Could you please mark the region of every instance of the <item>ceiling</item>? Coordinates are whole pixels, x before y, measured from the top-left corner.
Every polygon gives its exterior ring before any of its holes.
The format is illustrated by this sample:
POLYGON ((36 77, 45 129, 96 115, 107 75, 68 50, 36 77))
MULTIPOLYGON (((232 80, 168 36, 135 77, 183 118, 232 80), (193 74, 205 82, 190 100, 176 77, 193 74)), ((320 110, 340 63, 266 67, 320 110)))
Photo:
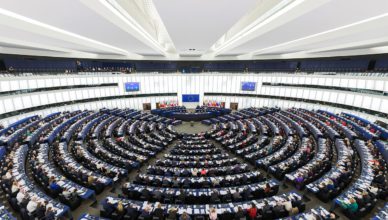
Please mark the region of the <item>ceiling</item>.
POLYGON ((257 59, 281 59, 359 55, 388 53, 388 0, 369 0, 367 4, 364 0, 243 0, 236 1, 226 0, 57 0, 0 0, 0 54, 12 54, 100 59, 171 60, 224 60, 257 59))

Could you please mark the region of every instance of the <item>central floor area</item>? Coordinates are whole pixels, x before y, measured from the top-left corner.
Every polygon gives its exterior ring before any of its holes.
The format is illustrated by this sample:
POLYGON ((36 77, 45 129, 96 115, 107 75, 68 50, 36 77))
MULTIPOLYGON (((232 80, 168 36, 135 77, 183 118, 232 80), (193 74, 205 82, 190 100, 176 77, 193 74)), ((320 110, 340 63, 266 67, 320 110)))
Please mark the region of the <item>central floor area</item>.
POLYGON ((175 126, 174 127, 175 131, 182 134, 185 133, 190 134, 194 134, 199 133, 206 132, 212 127, 207 125, 200 123, 202 122, 184 122, 183 120, 182 124, 175 126))

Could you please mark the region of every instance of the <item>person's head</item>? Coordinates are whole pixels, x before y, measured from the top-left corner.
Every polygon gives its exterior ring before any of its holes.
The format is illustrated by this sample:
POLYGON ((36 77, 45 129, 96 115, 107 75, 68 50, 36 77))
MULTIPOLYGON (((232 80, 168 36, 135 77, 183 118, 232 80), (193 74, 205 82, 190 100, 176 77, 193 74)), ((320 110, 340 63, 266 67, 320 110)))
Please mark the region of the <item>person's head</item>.
POLYGON ((241 206, 238 206, 238 211, 240 212, 244 211, 243 210, 241 206))
POLYGON ((157 207, 158 208, 160 208, 158 209, 162 208, 162 206, 160 202, 157 207))
POLYGON ((251 203, 251 208, 256 208, 256 205, 253 203, 251 203))
POLYGON ((356 203, 356 200, 354 198, 350 198, 349 201, 351 203, 356 203))

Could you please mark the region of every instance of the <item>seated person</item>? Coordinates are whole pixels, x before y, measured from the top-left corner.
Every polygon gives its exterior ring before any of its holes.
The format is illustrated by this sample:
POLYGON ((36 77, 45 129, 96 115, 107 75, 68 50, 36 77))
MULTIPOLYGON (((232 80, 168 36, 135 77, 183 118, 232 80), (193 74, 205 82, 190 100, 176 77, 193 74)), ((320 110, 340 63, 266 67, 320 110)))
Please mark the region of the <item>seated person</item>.
POLYGON ((342 207, 346 210, 351 213, 356 213, 358 210, 358 205, 355 199, 354 198, 350 198, 349 201, 349 203, 343 202, 341 204, 342 207))
POLYGON ((185 178, 183 182, 183 186, 188 187, 190 187, 191 183, 191 181, 187 178, 185 178))
POLYGON ((266 185, 264 189, 264 193, 267 194, 269 194, 271 192, 271 188, 269 184, 270 183, 266 183, 266 185))
POLYGON ((185 210, 180 217, 179 220, 191 220, 190 214, 189 216, 185 210))
POLYGON ((12 196, 13 196, 17 195, 19 191, 19 187, 17 182, 15 180, 12 184, 11 190, 12 196))
POLYGON ((44 203, 39 202, 36 209, 35 214, 37 219, 43 219, 45 215, 46 209, 46 207, 42 204, 44 203))
POLYGON ((330 191, 335 189, 335 187, 334 183, 330 178, 327 182, 326 188, 328 188, 326 189, 330 191))
POLYGON ((240 200, 242 197, 241 196, 238 188, 237 187, 235 193, 233 193, 233 200, 236 201, 240 200))
POLYGON ((177 219, 177 215, 178 209, 175 207, 173 207, 168 210, 168 215, 166 219, 169 220, 175 220, 177 219))
POLYGON ((385 182, 385 177, 382 171, 379 171, 379 172, 374 178, 373 182, 378 183, 376 184, 383 185, 385 182))
POLYGON ((126 211, 122 202, 123 201, 119 201, 116 207, 116 212, 119 216, 123 216, 124 215, 126 211))
POLYGON ((215 207, 214 207, 210 210, 209 215, 209 219, 212 220, 217 220, 218 216, 217 218, 217 211, 215 207))
POLYGON ((45 215, 44 220, 54 220, 56 219, 55 215, 55 211, 53 210, 51 206, 49 206, 46 211, 45 215))
POLYGON ((147 205, 142 211, 140 215, 141 218, 142 216, 144 220, 151 220, 152 218, 151 211, 152 209, 150 205, 147 205))
POLYGON ((179 189, 181 190, 177 193, 177 201, 178 199, 181 203, 185 203, 186 198, 185 191, 184 193, 183 189, 179 189))
POLYGON ((295 178, 296 187, 299 189, 301 189, 302 185, 303 185, 304 179, 302 175, 300 173, 296 179, 295 178))
POLYGON ((65 196, 65 199, 70 200, 71 198, 71 194, 70 190, 64 189, 63 188, 62 194, 64 198, 65 196))
POLYGON ((156 217, 160 220, 164 219, 164 209, 163 211, 161 203, 158 203, 157 208, 153 211, 153 215, 154 219, 156 217))
POLYGON ((18 204, 21 204, 25 202, 27 198, 25 193, 23 189, 21 190, 17 193, 16 197, 18 204))
POLYGON ((62 192, 63 191, 61 187, 62 186, 59 186, 57 182, 55 182, 57 181, 53 179, 52 181, 51 179, 51 182, 49 186, 50 190, 56 195, 62 192))
POLYGON ((126 211, 126 215, 130 217, 130 219, 137 219, 138 215, 138 211, 134 206, 133 204, 129 204, 126 211))
POLYGON ((89 186, 93 186, 94 185, 96 181, 94 177, 91 175, 90 174, 87 178, 87 182, 89 186))
POLYGON ((157 188, 153 193, 153 198, 157 201, 161 201, 162 200, 163 194, 159 188, 157 188))
POLYGON ((269 202, 265 200, 264 202, 264 206, 262 208, 262 212, 263 214, 272 210, 272 207, 267 203, 269 202))
POLYGON ((216 203, 220 201, 219 194, 219 192, 215 189, 214 188, 211 194, 210 201, 212 203, 216 203))
POLYGON ((146 188, 144 188, 141 192, 141 197, 145 200, 149 200, 150 198, 150 191, 146 188))
POLYGON ((30 201, 28 203, 26 209, 27 207, 27 210, 30 214, 35 212, 37 208, 38 204, 36 201, 38 199, 34 196, 35 197, 32 197, 30 201))
POLYGON ((107 201, 102 203, 103 209, 104 211, 110 214, 115 210, 115 208, 113 204, 108 200, 107 201))
POLYGON ((234 218, 235 220, 239 220, 243 218, 245 218, 245 214, 241 206, 238 206, 237 211, 235 214, 234 218))
POLYGON ((247 209, 247 214, 248 212, 249 219, 254 220, 256 218, 257 214, 257 209, 255 204, 253 203, 252 203, 250 208, 247 209))
POLYGON ((279 201, 278 203, 277 201, 277 203, 273 209, 273 211, 275 215, 276 216, 280 215, 284 209, 284 207, 283 203, 279 201))

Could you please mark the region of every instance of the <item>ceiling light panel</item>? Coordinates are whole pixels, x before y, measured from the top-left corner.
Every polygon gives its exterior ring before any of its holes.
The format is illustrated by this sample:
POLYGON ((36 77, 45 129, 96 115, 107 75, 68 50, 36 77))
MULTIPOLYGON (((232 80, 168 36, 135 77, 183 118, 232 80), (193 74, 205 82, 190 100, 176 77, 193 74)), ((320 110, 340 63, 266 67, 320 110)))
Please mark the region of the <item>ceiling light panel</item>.
MULTIPOLYGON (((301 38, 318 33, 346 25, 388 12, 388 1, 384 0, 373 0, 373 4, 365 4, 365 2, 361 0, 343 0, 339 1, 330 1, 313 10, 311 10, 303 15, 293 20, 290 20, 282 25, 255 38, 230 50, 225 52, 227 54, 235 54, 237 53, 244 54, 255 51, 275 45, 301 38)), ((316 43, 308 43, 313 47, 317 45, 316 43)))

